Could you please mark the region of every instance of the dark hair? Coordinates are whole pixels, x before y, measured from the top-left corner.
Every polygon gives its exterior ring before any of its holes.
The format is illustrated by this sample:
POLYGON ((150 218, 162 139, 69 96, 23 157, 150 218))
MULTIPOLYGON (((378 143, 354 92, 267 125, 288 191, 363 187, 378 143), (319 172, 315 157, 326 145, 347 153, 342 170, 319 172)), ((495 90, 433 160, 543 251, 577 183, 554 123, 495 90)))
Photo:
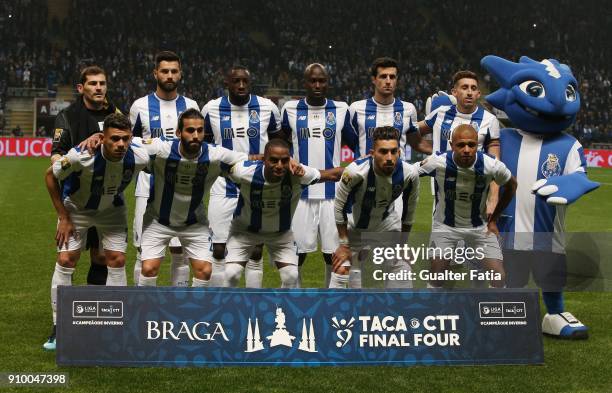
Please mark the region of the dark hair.
POLYGON ((467 70, 460 70, 453 75, 452 81, 452 85, 455 86, 459 80, 463 79, 464 78, 474 79, 477 83, 479 82, 477 74, 471 71, 467 70))
POLYGON ((175 52, 169 51, 159 51, 155 56, 155 69, 158 69, 161 62, 164 61, 172 62, 175 61, 179 63, 179 68, 181 65, 180 59, 179 57, 175 52))
POLYGON ((238 70, 243 70, 250 74, 249 68, 245 66, 240 64, 234 64, 236 65, 232 65, 228 70, 227 69, 226 76, 229 77, 233 71, 238 70))
POLYGON ((378 73, 378 68, 382 68, 393 67, 397 69, 399 74, 399 70, 398 63, 395 59, 388 57, 382 57, 374 60, 371 66, 370 72, 372 77, 376 77, 378 73))
POLYGON ((89 75, 96 75, 103 74, 106 78, 106 73, 101 67, 94 65, 86 67, 80 71, 80 82, 81 84, 85 84, 89 75))
POLYGON ((105 117, 103 125, 103 130, 105 131, 109 128, 115 128, 121 130, 126 130, 131 132, 132 126, 129 118, 126 116, 119 112, 115 112, 105 117))
POLYGON ((194 108, 189 108, 180 115, 178 119, 178 130, 182 132, 184 125, 184 119, 200 119, 204 120, 204 117, 198 109, 194 108))
POLYGON ((287 148, 285 149, 290 150, 290 147, 287 141, 284 140, 279 138, 275 138, 270 140, 269 140, 264 149, 264 156, 267 156, 269 152, 269 149, 276 147, 287 148))
POLYGON ((397 129, 391 126, 383 126, 379 127, 376 127, 373 132, 372 138, 373 142, 380 140, 399 140, 399 133, 397 129))

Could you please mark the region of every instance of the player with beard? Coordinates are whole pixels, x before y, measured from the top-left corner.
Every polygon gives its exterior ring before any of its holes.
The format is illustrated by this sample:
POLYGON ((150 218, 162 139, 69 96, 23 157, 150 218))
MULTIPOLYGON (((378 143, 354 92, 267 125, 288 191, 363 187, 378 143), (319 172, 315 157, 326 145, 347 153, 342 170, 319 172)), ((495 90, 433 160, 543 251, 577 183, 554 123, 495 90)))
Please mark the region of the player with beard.
MULTIPOLYGON (((171 238, 177 237, 182 244, 185 255, 189 258, 193 271, 192 287, 208 286, 212 269, 208 220, 203 200, 220 173, 223 165, 229 167, 250 157, 245 153, 235 152, 219 146, 204 143, 204 118, 198 109, 190 108, 179 117, 175 140, 171 141, 156 138, 143 141, 143 145, 153 159, 150 168, 155 180, 143 222, 143 233, 141 243, 142 266, 138 286, 156 286, 158 273, 167 245, 171 238)), ((251 158, 262 157, 254 154, 251 158)))
MULTIPOLYGON (((163 137, 170 140, 175 138, 178 116, 189 108, 199 108, 195 101, 178 94, 177 90, 182 78, 181 62, 177 54, 169 51, 161 51, 155 55, 155 66, 153 74, 157 84, 156 91, 135 101, 130 110, 130 119, 133 125, 133 134, 147 139, 159 137, 163 137)), ((134 281, 137 286, 141 268, 141 244, 143 218, 150 193, 151 174, 141 173, 138 179, 135 194, 136 198, 133 231, 133 242, 138 251, 134 268, 134 281)), ((172 265, 171 270, 171 282, 173 286, 187 286, 189 279, 189 267, 185 260, 180 243, 176 237, 169 241, 172 265)))

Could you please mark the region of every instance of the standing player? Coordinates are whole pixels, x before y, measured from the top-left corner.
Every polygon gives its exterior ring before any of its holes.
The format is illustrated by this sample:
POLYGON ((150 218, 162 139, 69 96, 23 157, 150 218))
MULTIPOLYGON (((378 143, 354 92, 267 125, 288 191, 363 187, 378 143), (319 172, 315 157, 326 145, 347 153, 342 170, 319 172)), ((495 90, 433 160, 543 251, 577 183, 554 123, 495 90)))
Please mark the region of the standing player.
MULTIPOLYGON (((500 155, 500 127, 497 118, 477 103, 481 94, 477 75, 471 71, 458 71, 453 77, 452 98, 441 96, 436 100, 432 100, 433 105, 438 101, 448 101, 443 105, 433 108, 423 121, 418 122, 418 126, 421 136, 432 132, 433 152, 445 152, 451 150, 449 142, 451 134, 456 127, 462 124, 469 124, 478 132, 478 148, 499 159, 500 155)), ((498 198, 498 185, 493 181, 487 203, 487 215, 491 214, 495 208, 498 198)))
MULTIPOLYGON (((335 219, 339 236, 339 246, 334 254, 333 271, 329 288, 344 288, 348 285, 353 288, 361 288, 361 272, 357 256, 362 247, 362 233, 371 232, 398 232, 398 221, 402 232, 410 232, 418 199, 419 185, 419 176, 416 167, 400 159, 398 132, 393 126, 376 127, 372 135, 373 143, 369 156, 356 160, 347 167, 338 188, 334 206, 335 210, 335 219), (395 210, 395 200, 401 197, 402 208, 401 218, 395 210), (351 218, 346 215, 351 206, 353 214, 351 218)), ((402 261, 393 267, 398 270, 408 269, 409 265, 402 261)))
MULTIPOLYGON (((225 82, 228 89, 228 95, 209 101, 202 109, 208 133, 213 133, 215 143, 228 149, 249 154, 263 154, 263 150, 268 140, 268 134, 276 134, 280 129, 280 117, 277 106, 268 99, 250 93, 251 77, 249 70, 243 66, 233 66, 226 75, 225 82)), ((238 191, 236 185, 230 180, 219 177, 213 186, 208 207, 208 211, 212 233, 213 253, 213 275, 210 286, 222 286, 224 282, 224 273, 225 246, 227 241, 230 223, 238 201, 238 191)), ((262 255, 262 247, 254 247, 245 271, 246 287, 261 287, 263 278, 262 255)))
POLYGON ((171 238, 178 237, 193 269, 192 286, 204 287, 208 286, 211 273, 210 236, 206 211, 204 207, 203 200, 220 173, 222 165, 230 166, 248 158, 248 154, 236 152, 217 146, 204 143, 204 118, 198 109, 190 108, 179 117, 176 134, 177 138, 172 141, 165 141, 158 138, 145 141, 144 145, 150 155, 155 157, 151 165, 155 180, 143 222, 142 249, 142 267, 138 286, 156 286, 159 268, 165 253, 166 245, 171 238))
MULTIPOLYGON (((163 136, 168 139, 173 139, 176 134, 177 120, 181 113, 190 108, 198 108, 198 104, 193 100, 178 94, 177 89, 182 77, 180 58, 175 53, 168 51, 162 51, 156 54, 153 75, 157 83, 156 91, 135 101, 130 110, 130 118, 132 122, 134 135, 148 139, 163 136)), ((142 172, 139 177, 135 193, 136 198, 133 231, 133 241, 137 251, 136 262, 134 268, 134 282, 137 286, 141 268, 141 244, 143 218, 150 192, 151 175, 142 172)), ((181 245, 177 238, 170 239, 171 267, 171 281, 173 286, 187 286, 189 279, 189 268, 182 253, 181 245)))
POLYGON ((371 98, 355 102, 350 105, 351 124, 359 137, 359 142, 355 154, 356 158, 365 155, 372 149, 373 141, 373 133, 376 127, 392 126, 399 132, 400 142, 400 152, 402 159, 404 156, 403 150, 407 143, 414 149, 425 154, 431 154, 432 150, 430 142, 422 139, 416 127, 417 121, 417 113, 413 104, 402 101, 394 96, 397 85, 398 73, 398 65, 396 60, 386 57, 375 59, 370 69, 374 93, 371 98))
MULTIPOLYGON (((350 125, 347 103, 327 99, 328 73, 323 65, 315 63, 307 66, 304 72, 304 84, 307 94, 304 99, 288 101, 282 108, 282 128, 284 133, 291 136, 294 158, 302 164, 318 169, 329 169, 340 166, 340 154, 343 140, 353 151, 357 140, 356 134, 350 125)), ((328 287, 332 269, 332 254, 338 246, 338 235, 334 223, 333 201, 335 197, 336 184, 331 182, 310 185, 304 189, 292 222, 294 235, 299 255, 299 271, 298 286, 301 286, 301 268, 308 254, 317 250, 317 238, 319 238, 326 266, 325 287, 328 287)))
POLYGON ((57 297, 57 286, 62 285, 71 285, 72 276, 90 227, 95 226, 101 238, 108 267, 106 286, 125 286, 127 282, 125 271, 125 253, 127 246, 127 213, 122 193, 134 176, 148 164, 149 157, 145 149, 130 144, 132 136, 130 121, 123 114, 111 114, 104 121, 101 148, 93 155, 74 147, 64 156, 60 158, 48 169, 45 177, 46 185, 58 215, 56 238, 58 255, 51 286, 51 300, 53 312, 53 332, 43 347, 48 350, 54 350, 56 345, 55 336, 57 297), (64 182, 62 191, 57 180, 64 182))
MULTIPOLYGON (((51 162, 54 163, 57 159, 66 154, 72 148, 93 134, 101 132, 105 117, 111 113, 121 113, 107 98, 107 80, 105 71, 97 66, 90 66, 83 69, 80 74, 80 82, 76 85, 79 96, 74 103, 59 112, 55 120, 55 131, 53 141, 51 162)), ((95 228, 90 228, 87 238, 87 247, 90 251, 91 263, 86 282, 91 285, 104 285, 107 277, 107 270, 104 255, 99 252, 99 241, 95 228)))
POLYGON ((226 277, 228 286, 233 287, 237 285, 252 248, 260 244, 266 244, 271 259, 278 268, 283 288, 293 288, 297 286, 298 271, 297 267, 298 261, 294 239, 291 229, 291 221, 303 188, 318 181, 338 181, 344 168, 336 168, 325 170, 318 170, 304 165, 293 174, 289 169, 291 157, 289 143, 277 137, 266 144, 263 161, 246 161, 233 166, 229 176, 240 188, 240 195, 234 218, 232 222, 227 247, 228 251, 226 267, 226 277))
MULTIPOLYGON (((437 250, 456 249, 459 241, 471 246, 476 250, 481 250, 483 257, 480 268, 498 273, 498 280, 492 280, 491 285, 495 287, 503 287, 505 283, 505 276, 502 262, 503 258, 497 237, 499 232, 495 223, 501 213, 513 198, 517 184, 507 167, 500 161, 478 150, 478 133, 470 124, 461 124, 454 129, 449 137, 452 151, 439 153, 423 162, 419 170, 420 175, 428 175, 434 177, 435 195, 435 206, 432 223, 431 246, 437 250), (486 212, 486 203, 490 185, 492 181, 505 188, 500 200, 492 214, 488 218, 486 212)), ((442 273, 449 268, 450 260, 433 259, 431 272, 435 274, 442 273)), ((443 283, 440 279, 430 282, 431 287, 441 287, 443 283)))

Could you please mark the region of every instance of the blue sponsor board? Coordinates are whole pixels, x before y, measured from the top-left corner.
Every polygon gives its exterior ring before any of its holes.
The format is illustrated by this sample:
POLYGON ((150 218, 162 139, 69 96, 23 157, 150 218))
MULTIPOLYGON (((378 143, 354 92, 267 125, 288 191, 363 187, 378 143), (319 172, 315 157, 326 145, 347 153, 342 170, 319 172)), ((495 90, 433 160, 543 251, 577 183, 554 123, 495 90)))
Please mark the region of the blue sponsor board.
POLYGON ((104 366, 168 366, 279 365, 302 366, 341 365, 393 365, 542 364, 543 358, 538 291, 525 289, 429 291, 425 290, 401 290, 235 289, 98 287, 59 287, 57 346, 57 365, 104 366))

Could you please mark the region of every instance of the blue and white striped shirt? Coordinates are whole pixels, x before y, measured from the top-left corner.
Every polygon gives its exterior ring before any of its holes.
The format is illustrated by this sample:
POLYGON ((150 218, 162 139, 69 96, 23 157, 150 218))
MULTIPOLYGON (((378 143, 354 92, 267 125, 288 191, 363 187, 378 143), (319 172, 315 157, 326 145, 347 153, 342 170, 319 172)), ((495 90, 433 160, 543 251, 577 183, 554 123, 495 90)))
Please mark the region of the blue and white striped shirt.
POLYGON ((147 214, 151 215, 160 223, 167 226, 178 227, 189 225, 196 223, 208 224, 207 214, 203 204, 203 200, 220 173, 224 164, 228 169, 237 162, 248 158, 247 154, 232 151, 219 146, 203 143, 197 158, 189 159, 182 156, 180 150, 180 140, 166 141, 157 138, 143 141, 143 145, 153 160, 151 164, 153 176, 150 196, 147 207, 147 214))
POLYGON ((316 182, 320 179, 320 171, 314 168, 303 166, 305 173, 302 177, 297 177, 288 172, 280 182, 272 183, 265 179, 263 161, 244 161, 233 166, 228 177, 238 185, 240 190, 239 200, 234 215, 233 228, 252 232, 267 233, 285 232, 291 228, 291 221, 304 186, 307 186, 316 182))
POLYGON ((464 168, 457 165, 454 160, 452 150, 431 156, 420 165, 419 172, 421 176, 427 175, 434 177, 435 197, 435 207, 432 219, 437 223, 457 228, 480 228, 486 225, 486 204, 491 180, 500 185, 504 185, 510 180, 511 174, 507 167, 500 161, 480 151, 477 152, 474 164, 468 168, 464 168))
POLYGON ((518 185, 515 196, 498 221, 499 232, 504 232, 504 248, 520 250, 532 250, 551 251, 557 253, 565 253, 564 233, 566 206, 558 206, 547 204, 545 199, 532 193, 531 188, 537 180, 580 172, 586 173, 586 162, 582 146, 573 136, 563 133, 552 137, 529 133, 516 129, 503 129, 501 133, 501 152, 502 160, 517 179, 518 185))
MULTIPOLYGON (((347 103, 329 100, 322 106, 310 106, 305 99, 288 101, 282 108, 282 129, 287 131, 292 137, 293 158, 302 164, 318 169, 324 170, 340 166, 342 138, 348 143, 354 145, 356 141, 356 134, 350 124, 347 103)), ((302 199, 334 199, 336 184, 332 182, 326 182, 311 185, 303 190, 302 199)))
POLYGON ((335 203, 335 219, 337 224, 347 223, 347 213, 352 209, 354 224, 355 228, 363 231, 375 229, 379 224, 389 217, 393 218, 395 214, 394 205, 394 200, 402 196, 403 202, 402 223, 410 225, 413 223, 419 192, 419 175, 415 166, 401 160, 397 161, 395 169, 391 176, 378 175, 374 170, 372 156, 358 159, 346 167, 338 187, 335 203))
MULTIPOLYGON (((189 98, 179 95, 174 100, 164 100, 159 98, 155 92, 135 100, 130 109, 130 120, 132 124, 133 135, 137 137, 141 137, 145 140, 162 136, 169 140, 174 139, 176 135, 176 131, 178 124, 178 118, 182 112, 190 108, 199 109, 197 102, 189 98)), ((143 173, 139 176, 135 194, 138 197, 149 197, 149 189, 150 175, 143 173)))
POLYGON ((479 105, 473 113, 467 114, 460 112, 455 105, 438 107, 425 118, 425 122, 432 130, 432 136, 433 152, 445 152, 451 149, 450 143, 451 133, 457 126, 464 124, 470 124, 478 132, 478 141, 479 149, 482 150, 487 146, 490 140, 500 138, 500 129, 499 122, 495 116, 479 105))
POLYGON ((385 105, 377 103, 372 97, 368 99, 355 102, 351 104, 349 108, 351 121, 351 125, 358 135, 359 140, 358 147, 354 152, 355 159, 367 155, 372 147, 372 135, 375 128, 383 126, 392 126, 398 130, 400 137, 400 150, 403 158, 405 148, 407 141, 407 134, 417 131, 416 125, 417 121, 417 114, 414 105, 396 98, 392 104, 385 105))
MULTIPOLYGON (((212 133, 216 144, 235 151, 250 154, 263 154, 265 145, 268 141, 268 135, 278 132, 280 128, 280 116, 277 106, 269 99, 251 94, 248 103, 242 106, 232 104, 227 95, 210 101, 201 109, 205 119, 205 125, 207 132, 212 133)), ((211 194, 234 198, 238 198, 238 191, 235 184, 228 182, 220 176, 213 186, 211 194)))
POLYGON ((146 150, 132 143, 128 148, 122 160, 118 161, 111 161, 104 158, 103 146, 93 155, 76 147, 71 149, 65 156, 55 162, 52 167, 54 176, 62 182, 62 197, 65 205, 71 205, 80 210, 103 210, 113 206, 120 206, 124 204, 123 191, 137 174, 149 164, 149 157, 146 150))

